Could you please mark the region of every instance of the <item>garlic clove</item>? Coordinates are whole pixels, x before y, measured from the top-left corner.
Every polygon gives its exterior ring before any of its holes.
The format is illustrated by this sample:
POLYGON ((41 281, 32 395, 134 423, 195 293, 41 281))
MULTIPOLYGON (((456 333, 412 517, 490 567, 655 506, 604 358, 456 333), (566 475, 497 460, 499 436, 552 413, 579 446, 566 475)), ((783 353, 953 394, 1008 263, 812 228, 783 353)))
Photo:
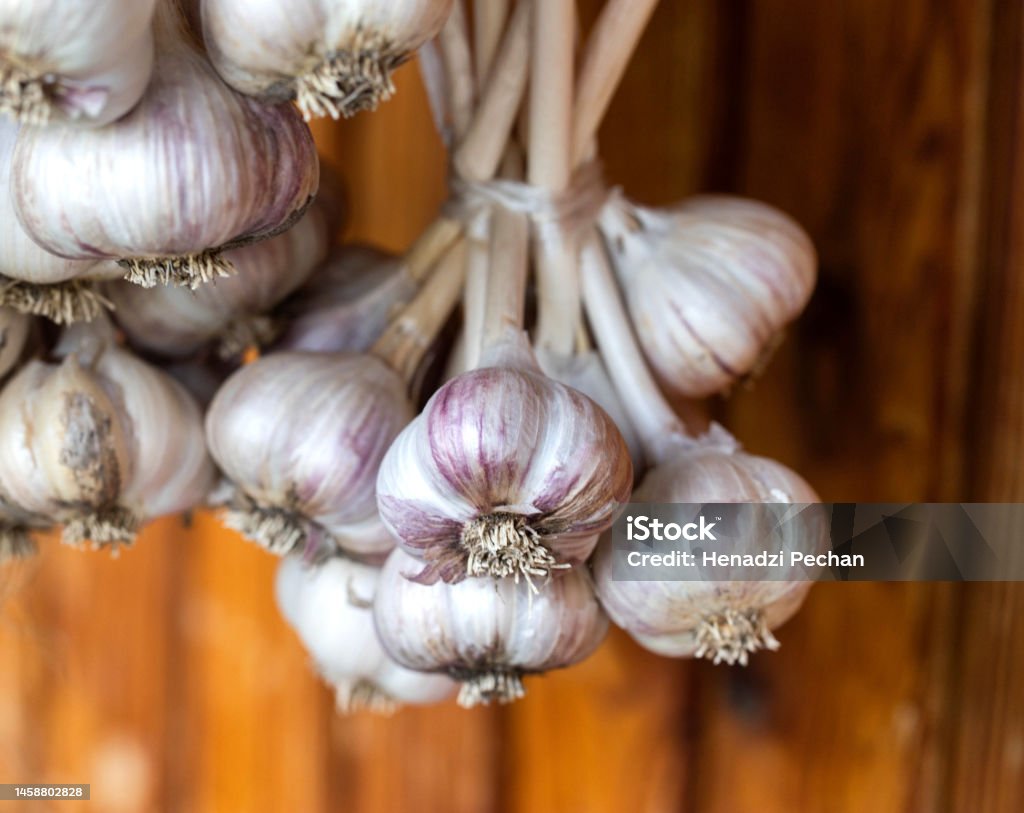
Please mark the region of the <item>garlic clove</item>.
POLYGON ((376 629, 386 652, 398 663, 410 669, 447 675, 462 683, 458 700, 465 707, 494 702, 511 702, 523 696, 523 677, 570 666, 588 657, 604 641, 609 621, 597 602, 589 576, 584 568, 554 572, 545 590, 535 594, 523 580, 471 578, 452 584, 424 585, 410 579, 423 565, 398 548, 384 565, 374 604, 376 629))
POLYGON ((624 288, 630 313, 645 353, 663 385, 674 392, 697 399, 725 390, 760 367, 782 330, 804 308, 812 292, 816 274, 816 256, 809 238, 791 218, 762 203, 724 196, 698 196, 666 210, 653 210, 633 205, 619 198, 610 201, 602 216, 601 227, 624 288))
POLYGON ((170 282, 192 286, 232 273, 222 251, 277 234, 296 220, 317 191, 318 161, 309 129, 290 105, 266 105, 240 95, 224 85, 188 37, 175 0, 161 0, 155 18, 157 54, 153 79, 138 106, 131 113, 104 128, 84 130, 60 126, 24 129, 19 135, 12 168, 12 191, 17 215, 28 234, 46 250, 70 259, 113 259, 119 262, 130 280, 146 286, 170 282), (96 189, 103 189, 102 205, 96 205, 96 189))
POLYGON ((204 0, 202 6, 203 32, 211 60, 226 82, 241 92, 276 100, 295 99, 305 118, 350 116, 362 110, 371 110, 394 93, 390 73, 423 44, 439 33, 452 7, 452 0, 395 0, 385 3, 359 0, 204 0))
MULTIPOLYGON (((777 649, 779 644, 771 632, 797 612, 812 584, 800 566, 772 573, 780 579, 771 581, 631 581, 613 577, 613 550, 610 534, 600 541, 593 560, 594 577, 601 603, 616 624, 631 634, 642 646, 659 654, 680 657, 704 657, 719 663, 746 665, 749 655, 762 649, 777 649)), ((820 501, 813 489, 798 475, 777 462, 742 452, 734 439, 717 424, 707 435, 690 444, 686 451, 650 470, 633 497, 633 502, 706 504, 736 502, 814 504, 820 501)), ((784 549, 820 553, 828 546, 827 527, 811 518, 807 522, 785 525, 784 549)), ((727 553, 758 553, 765 549, 764 540, 752 534, 734 543, 727 553)), ((736 577, 750 578, 740 570, 736 577)))
POLYGON ((154 51, 151 21, 157 0, 92 0, 87 4, 74 0, 6 0, 0 4, 0 112, 31 125, 40 125, 52 120, 98 126, 115 121, 135 106, 148 84, 153 67, 154 51))

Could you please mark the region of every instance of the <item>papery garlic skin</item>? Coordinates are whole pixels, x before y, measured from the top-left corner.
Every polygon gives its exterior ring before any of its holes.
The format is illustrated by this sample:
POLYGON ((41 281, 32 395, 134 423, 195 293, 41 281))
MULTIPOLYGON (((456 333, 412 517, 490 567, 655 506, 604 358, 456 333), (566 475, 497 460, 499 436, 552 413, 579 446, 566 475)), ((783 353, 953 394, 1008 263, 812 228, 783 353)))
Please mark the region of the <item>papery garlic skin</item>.
POLYGON ((326 257, 333 237, 333 223, 315 202, 294 226, 278 236, 225 253, 225 258, 234 266, 236 273, 193 290, 168 286, 148 290, 124 281, 112 284, 105 290, 115 307, 115 318, 133 345, 165 357, 183 358, 193 354, 212 341, 219 340, 218 351, 224 359, 236 359, 250 346, 270 345, 281 327, 268 311, 305 282, 326 257))
POLYGON ((156 0, 0 0, 0 112, 32 125, 62 120, 94 126, 108 124, 128 112, 140 99, 150 79, 155 55, 151 25, 156 0))
POLYGON ((234 92, 224 84, 189 39, 173 0, 163 0, 156 13, 157 55, 153 79, 138 107, 117 122, 92 131, 59 127, 23 129, 18 138, 12 170, 12 191, 17 215, 28 234, 45 249, 68 259, 113 259, 120 262, 129 279, 149 287, 164 281, 194 286, 232 271, 220 252, 275 234, 295 221, 317 192, 318 160, 310 131, 291 105, 266 105, 234 92), (97 205, 96 190, 102 190, 102 202, 97 205))
MULTIPOLYGON (((631 581, 613 577, 613 547, 610 534, 602 538, 592 562, 599 600, 614 622, 646 648, 661 655, 705 657, 718 662, 746 664, 750 653, 763 649, 777 649, 779 644, 771 632, 797 612, 812 584, 801 566, 772 571, 772 581, 631 581)), ((821 502, 817 494, 799 475, 775 461, 745 453, 728 433, 718 425, 686 451, 651 470, 633 496, 633 502, 694 504, 742 502, 808 505, 821 502)), ((812 518, 806 523, 791 522, 780 530, 791 535, 784 540, 786 549, 821 554, 828 546, 827 525, 812 518)), ((751 537, 742 541, 750 547, 731 546, 726 553, 761 553, 765 540, 751 537)))
POLYGON ((363 352, 369 350, 398 310, 415 295, 418 286, 404 271, 398 258, 371 246, 351 245, 338 248, 331 258, 281 310, 281 317, 290 322, 277 347, 284 350, 305 350, 319 352, 363 352))
POLYGON ((381 569, 341 557, 333 557, 319 565, 311 566, 295 555, 284 558, 278 570, 275 587, 277 602, 282 613, 301 638, 323 678, 335 688, 339 711, 350 712, 364 708, 387 712, 402 704, 428 704, 441 702, 454 693, 455 684, 448 677, 411 671, 400 666, 384 652, 376 633, 372 609, 381 569))
POLYGON ((381 518, 404 549, 427 564, 421 578, 454 581, 470 576, 545 577, 555 568, 584 562, 596 543, 596 536, 612 524, 618 506, 628 500, 632 484, 632 468, 626 443, 611 418, 587 396, 543 375, 520 335, 484 358, 484 367, 456 377, 438 390, 415 421, 399 435, 382 462, 377 488, 381 518))
POLYGON ((0 308, 0 381, 17 366, 30 336, 32 327, 31 318, 8 308, 0 308))
POLYGON ((461 682, 459 705, 468 706, 494 701, 509 702, 523 697, 522 676, 546 672, 578 663, 594 652, 608 631, 608 619, 597 602, 591 581, 585 567, 555 572, 544 590, 536 594, 524 580, 471 578, 452 584, 425 585, 412 580, 423 565, 398 548, 384 565, 374 605, 377 632, 386 652, 397 662, 413 670, 445 674, 461 682))
POLYGON ((240 369, 227 380, 211 404, 206 421, 208 447, 215 460, 239 490, 239 503, 225 515, 229 525, 274 553, 285 554, 298 545, 315 543, 325 534, 346 552, 376 558, 388 552, 394 544, 377 516, 375 485, 380 462, 396 435, 414 416, 401 379, 379 359, 362 354, 274 353, 240 369))
POLYGON ((746 199, 723 196, 697 196, 663 211, 632 205, 620 197, 610 200, 600 222, 643 350, 664 388, 695 399, 726 390, 759 367, 783 328, 802 311, 810 297, 816 277, 816 255, 809 237, 791 218, 770 206, 746 199))
POLYGON ((239 91, 277 101, 295 99, 306 118, 348 115, 375 107, 393 94, 390 72, 427 41, 439 33, 451 10, 452 0, 276 0, 202 0, 203 32, 210 58, 225 81, 239 91))

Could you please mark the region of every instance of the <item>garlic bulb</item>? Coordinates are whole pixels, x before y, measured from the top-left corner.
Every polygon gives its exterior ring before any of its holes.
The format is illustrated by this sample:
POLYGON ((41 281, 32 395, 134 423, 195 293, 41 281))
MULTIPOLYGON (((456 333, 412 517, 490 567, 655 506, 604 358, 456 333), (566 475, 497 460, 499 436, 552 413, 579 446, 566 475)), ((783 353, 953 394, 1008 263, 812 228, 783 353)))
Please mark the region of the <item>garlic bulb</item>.
POLYGON ((738 198, 709 196, 691 198, 663 212, 636 206, 620 198, 611 200, 603 214, 601 226, 627 298, 629 310, 645 353, 664 387, 693 399, 723 391, 758 368, 782 330, 806 306, 817 275, 815 250, 805 232, 788 216, 764 204, 738 198))
POLYGON ((281 310, 281 316, 290 322, 278 346, 282 349, 324 352, 362 352, 368 350, 384 330, 393 315, 416 294, 417 286, 407 273, 398 258, 370 246, 350 245, 338 248, 333 256, 281 310))
POLYGON ((27 235, 17 219, 10 193, 11 165, 19 128, 15 123, 0 119, 0 247, 0 303, 21 312, 43 316, 59 323, 92 320, 110 304, 95 288, 90 280, 121 277, 124 273, 116 264, 94 260, 70 260, 59 257, 41 248, 27 235))
POLYGON ((0 308, 0 381, 16 367, 29 340, 32 327, 31 318, 8 308, 0 308))
POLYGON ((454 584, 423 585, 411 579, 421 565, 399 548, 385 562, 374 605, 377 632, 385 649, 394 660, 410 669, 445 674, 461 682, 458 704, 468 706, 494 701, 509 702, 524 696, 522 677, 569 666, 584 660, 600 645, 608 630, 608 620, 596 600, 590 577, 584 567, 554 573, 544 591, 535 594, 523 580, 469 578, 454 584))
POLYGON ((549 378, 540 371, 522 333, 513 330, 506 342, 487 349, 482 367, 450 380, 432 397, 421 414, 398 437, 383 460, 377 486, 380 515, 403 549, 427 563, 421 578, 456 581, 468 576, 546 577, 554 569, 585 561, 596 543, 596 536, 610 526, 619 503, 627 502, 632 484, 632 468, 626 444, 611 418, 597 404, 579 392, 549 378))
POLYGON ((166 357, 186 358, 216 338, 220 356, 225 359, 238 358, 248 347, 269 345, 276 337, 281 325, 268 312, 309 277, 326 256, 333 236, 333 225, 315 202, 294 226, 276 237, 224 253, 237 272, 228 278, 216 280, 195 290, 169 286, 148 290, 124 281, 109 285, 107 293, 114 306, 117 321, 133 345, 166 357))
POLYGON ((279 101, 294 98, 306 118, 346 115, 374 108, 394 92, 390 73, 418 48, 439 33, 451 11, 452 0, 238 0, 202 0, 203 31, 210 58, 224 79, 238 91, 279 101))
POLYGON ((388 713, 401 704, 427 704, 440 702, 453 694, 454 684, 448 677, 412 671, 398 665, 383 650, 374 627, 373 604, 380 576, 380 569, 342 557, 333 557, 313 568, 294 555, 283 560, 277 572, 276 593, 279 608, 309 651, 322 677, 334 687, 339 711, 349 712, 365 708, 388 713))
MULTIPOLYGON (((598 546, 593 565, 599 599, 614 622, 625 629, 645 648, 662 655, 704 657, 719 662, 746 664, 750 653, 780 646, 771 632, 797 612, 812 584, 800 566, 789 566, 772 574, 774 581, 631 581, 613 577, 613 550, 610 535, 606 535, 598 546)), ((690 443, 690 448, 651 470, 633 496, 633 502, 702 504, 734 502, 816 504, 820 498, 800 476, 775 461, 742 452, 734 439, 716 424, 704 437, 690 443)), ((780 527, 785 549, 818 554, 828 547, 827 528, 822 522, 791 522, 780 527)), ((765 539, 747 535, 723 553, 756 554, 765 549, 765 539)))
POLYGON ((63 541, 74 545, 90 539, 96 546, 131 543, 141 520, 187 509, 203 498, 213 484, 214 471, 203 442, 199 410, 188 394, 168 376, 111 344, 104 334, 93 330, 66 333, 57 353, 65 356, 59 364, 31 361, 0 392, 0 489, 20 510, 64 524, 63 541))
POLYGON ((232 271, 221 252, 275 234, 294 222, 317 191, 318 161, 309 129, 291 105, 266 105, 240 95, 223 84, 186 33, 176 0, 160 0, 155 19, 157 54, 153 79, 139 105, 129 115, 106 127, 86 131, 61 127, 23 129, 19 136, 12 171, 12 189, 17 215, 28 234, 46 250, 70 259, 116 259, 130 280, 148 287, 166 281, 194 286, 232 271))
POLYGON ((29 124, 44 124, 51 119, 71 120, 90 125, 104 125, 127 113, 138 101, 147 86, 153 66, 154 51, 151 21, 156 0, 49 0, 0 0, 0 111, 29 124))
POLYGON ((354 554, 373 557, 387 553, 394 544, 377 517, 375 485, 379 463, 390 443, 413 416, 401 379, 381 361, 368 355, 287 352, 268 355, 234 373, 219 391, 208 412, 206 424, 209 451, 237 488, 237 495, 225 518, 228 525, 272 552, 282 555, 303 544, 314 548, 326 541, 354 554))

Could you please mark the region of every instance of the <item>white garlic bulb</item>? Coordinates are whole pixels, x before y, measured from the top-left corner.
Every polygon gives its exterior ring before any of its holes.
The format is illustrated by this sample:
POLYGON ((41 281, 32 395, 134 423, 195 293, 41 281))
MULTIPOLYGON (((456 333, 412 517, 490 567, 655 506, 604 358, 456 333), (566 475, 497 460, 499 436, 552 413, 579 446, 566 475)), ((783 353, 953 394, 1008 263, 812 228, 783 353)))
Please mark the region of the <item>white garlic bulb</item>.
POLYGON ((214 469, 204 447, 199 409, 189 395, 171 378, 110 343, 104 334, 91 331, 66 333, 58 352, 65 357, 58 365, 32 360, 0 392, 0 489, 20 510, 64 524, 63 540, 74 545, 90 539, 96 546, 132 543, 141 520, 191 508, 205 496, 214 481, 214 469))
MULTIPOLYGON (((725 580, 689 581, 638 581, 618 579, 613 575, 614 551, 610 535, 603 537, 592 562, 599 598, 612 620, 646 648, 661 655, 706 657, 716 662, 747 664, 749 654, 762 649, 777 649, 779 645, 772 632, 799 609, 812 584, 801 566, 791 566, 787 557, 785 569, 772 572, 773 581, 725 580)), ((689 448, 650 470, 633 497, 633 502, 702 504, 738 502, 804 504, 819 503, 819 497, 799 475, 775 461, 745 453, 725 430, 715 424, 706 436, 689 443, 689 448)), ((784 549, 818 554, 828 546, 827 528, 822 522, 790 522, 779 529, 786 534, 784 549)), ((756 554, 765 549, 765 540, 751 535, 731 544, 725 553, 756 554)), ((727 573, 742 576, 742 567, 727 573)))
POLYGON ((27 235, 17 219, 10 193, 11 165, 19 128, 12 122, 0 118, 0 247, 0 303, 21 312, 43 316, 59 323, 91 320, 104 310, 108 302, 95 289, 92 280, 116 278, 123 275, 123 270, 113 263, 95 260, 70 260, 55 255, 41 248, 27 235))
POLYGON ((106 124, 127 113, 138 101, 148 84, 153 67, 154 51, 151 23, 156 0, 14 0, 0 0, 0 112, 30 124, 44 124, 50 120, 69 120, 95 126, 106 124))
POLYGON ((458 702, 464 706, 516 700, 524 695, 522 677, 574 665, 593 653, 607 634, 608 620, 598 603, 586 568, 555 572, 545 590, 535 594, 525 582, 511 579, 469 578, 454 584, 423 585, 411 579, 422 565, 399 548, 390 556, 383 569, 374 604, 377 631, 384 648, 395 661, 411 669, 445 674, 461 682, 458 702))
POLYGON ((12 309, 0 307, 0 381, 17 366, 29 340, 32 328, 31 318, 12 309))
POLYGON ((375 485, 380 461, 393 439, 414 415, 401 379, 381 361, 369 355, 285 352, 268 355, 234 373, 217 394, 207 414, 207 439, 211 454, 238 490, 236 497, 225 517, 226 524, 275 553, 283 555, 298 546, 315 547, 326 541, 352 554, 373 557, 387 553, 394 544, 377 515, 375 485))
POLYGON ((248 347, 269 345, 276 337, 281 325, 269 313, 272 308, 305 282, 327 255, 335 226, 315 202, 294 226, 278 236, 224 254, 237 271, 235 275, 214 281, 195 290, 165 286, 150 291, 124 281, 112 284, 105 290, 115 308, 116 320, 133 345, 165 357, 180 358, 191 355, 211 341, 218 340, 218 353, 225 359, 238 358, 248 347))
POLYGON ((160 0, 155 19, 157 54, 153 79, 140 103, 130 114, 103 128, 86 130, 57 127, 23 129, 18 138, 12 170, 12 190, 16 212, 27 233, 44 248, 66 259, 117 259, 131 281, 148 286, 167 281, 194 286, 232 271, 221 252, 277 233, 295 221, 317 192, 318 162, 310 131, 290 104, 267 105, 234 92, 221 81, 186 33, 176 0, 160 0))
POLYGON ((210 58, 227 83, 242 92, 275 100, 295 99, 306 118, 355 114, 359 110, 372 109, 392 95, 391 71, 441 30, 452 7, 451 0, 202 0, 203 32, 210 58))
POLYGON ((331 258, 281 310, 281 317, 290 322, 278 345, 281 349, 323 352, 363 352, 369 350, 396 312, 416 294, 417 287, 398 258, 370 246, 349 245, 338 248, 331 258))
POLYGON ((426 563, 422 578, 455 581, 470 576, 546 577, 554 569, 586 561, 596 542, 596 536, 609 527, 619 504, 627 502, 632 485, 632 468, 626 444, 611 418, 587 396, 545 376, 537 366, 523 334, 515 330, 506 342, 486 350, 482 367, 459 376, 440 387, 414 422, 400 434, 382 462, 377 488, 381 517, 404 549, 426 563))
POLYGON ((373 606, 381 569, 342 557, 332 557, 320 565, 310 566, 294 555, 284 558, 278 570, 276 584, 277 603, 282 613, 301 638, 323 678, 334 687, 339 711, 348 712, 366 708, 387 713, 402 704, 427 704, 440 702, 453 694, 454 684, 448 677, 412 671, 397 664, 383 650, 374 627, 373 606))
POLYGON ((665 388, 695 399, 721 392, 756 370, 782 329, 801 312, 810 297, 816 277, 816 254, 807 234, 790 218, 776 209, 754 201, 722 196, 694 197, 664 211, 632 205, 620 197, 608 202, 600 224, 615 264, 643 350, 665 388))

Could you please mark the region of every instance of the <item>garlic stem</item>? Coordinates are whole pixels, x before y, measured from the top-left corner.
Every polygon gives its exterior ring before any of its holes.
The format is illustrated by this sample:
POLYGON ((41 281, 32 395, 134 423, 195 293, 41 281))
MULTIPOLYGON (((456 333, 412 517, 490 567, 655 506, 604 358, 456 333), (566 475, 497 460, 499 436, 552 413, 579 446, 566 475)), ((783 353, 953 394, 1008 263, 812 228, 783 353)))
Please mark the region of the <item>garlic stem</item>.
POLYGON ((665 399, 651 373, 634 334, 604 248, 595 229, 584 245, 581 260, 581 272, 586 311, 598 340, 599 347, 610 375, 621 396, 623 406, 638 432, 645 455, 652 464, 671 458, 676 445, 665 442, 671 438, 685 438, 687 434, 684 426, 665 399))
POLYGON ((409 384, 412 380, 423 358, 450 315, 460 296, 466 270, 466 242, 460 239, 449 249, 432 275, 411 303, 402 310, 369 351, 383 360, 409 384))
POLYGON ((585 50, 576 91, 572 149, 573 162, 576 166, 584 160, 610 103, 642 34, 659 0, 607 0, 605 5, 588 39, 585 50))
MULTIPOLYGON (((575 13, 572 0, 534 0, 534 15, 530 101, 528 182, 553 194, 564 192, 570 185, 572 173, 571 152, 573 98, 575 13)), ((535 235, 536 270, 538 287, 539 310, 535 344, 556 354, 568 356, 572 354, 581 317, 579 283, 575 245, 557 224, 538 224, 535 235)))
POLYGON ((492 216, 490 212, 484 212, 477 216, 467 229, 468 249, 466 284, 463 294, 463 328, 457 363, 457 371, 462 372, 475 368, 479 362, 480 338, 483 334, 487 310, 487 283, 489 274, 490 254, 490 238, 492 227, 492 216))
POLYGON ((485 181, 491 179, 497 171, 508 141, 525 92, 530 63, 530 23, 533 5, 531 0, 520 0, 515 9, 494 62, 490 77, 468 128, 453 156, 453 165, 459 177, 475 181, 485 181))
POLYGON ((507 338, 509 329, 521 330, 524 322, 526 278, 528 270, 528 226, 525 218, 520 214, 499 208, 493 212, 490 254, 486 296, 486 308, 482 336, 467 335, 468 346, 478 348, 478 357, 483 354, 485 349, 497 345, 507 338))
POLYGON ((460 141, 470 125, 472 119, 476 92, 465 10, 462 0, 455 0, 449 17, 439 37, 443 62, 446 74, 449 100, 456 144, 460 141))
POLYGON ((451 112, 449 98, 448 81, 442 56, 436 38, 424 44, 418 52, 418 61, 421 79, 424 85, 433 121, 436 129, 447 149, 451 148, 453 138, 451 112))
POLYGON ((474 34, 476 79, 479 87, 486 87, 495 56, 498 50, 505 24, 508 18, 509 0, 476 0, 474 7, 474 34))
POLYGON ((434 269, 440 259, 453 245, 459 237, 463 229, 462 221, 442 216, 436 219, 420 236, 406 254, 403 261, 405 272, 412 281, 419 283, 434 269))

